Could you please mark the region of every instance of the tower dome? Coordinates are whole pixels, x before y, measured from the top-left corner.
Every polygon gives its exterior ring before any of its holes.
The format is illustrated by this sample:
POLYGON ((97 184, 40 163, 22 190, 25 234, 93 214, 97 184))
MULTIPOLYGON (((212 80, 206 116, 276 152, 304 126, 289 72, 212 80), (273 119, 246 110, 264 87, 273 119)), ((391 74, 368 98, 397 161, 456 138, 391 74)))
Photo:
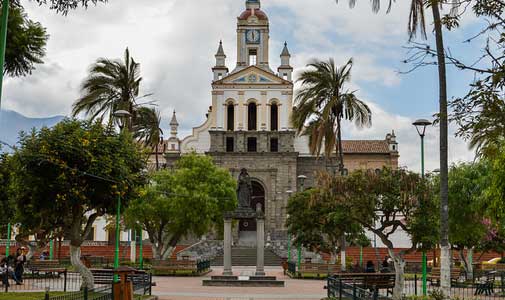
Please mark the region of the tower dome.
POLYGON ((260 0, 247 0, 246 3, 246 10, 237 18, 240 20, 246 20, 253 15, 257 17, 259 20, 268 21, 268 17, 267 17, 266 13, 261 10, 261 5, 260 0))

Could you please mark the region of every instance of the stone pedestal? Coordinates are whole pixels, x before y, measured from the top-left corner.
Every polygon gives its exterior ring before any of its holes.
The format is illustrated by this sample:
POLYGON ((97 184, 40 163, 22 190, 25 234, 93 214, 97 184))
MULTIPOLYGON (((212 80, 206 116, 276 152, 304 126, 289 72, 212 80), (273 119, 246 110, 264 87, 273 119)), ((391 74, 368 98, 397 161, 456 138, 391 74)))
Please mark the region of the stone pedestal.
POLYGON ((233 275, 232 268, 231 254, 232 238, 232 219, 230 218, 225 218, 224 223, 224 248, 224 266, 223 275, 228 276, 233 275))
POLYGON ((260 216, 257 217, 257 263, 255 276, 262 276, 266 275, 264 269, 264 246, 265 242, 264 238, 265 234, 264 233, 265 221, 264 217, 260 215, 260 216))

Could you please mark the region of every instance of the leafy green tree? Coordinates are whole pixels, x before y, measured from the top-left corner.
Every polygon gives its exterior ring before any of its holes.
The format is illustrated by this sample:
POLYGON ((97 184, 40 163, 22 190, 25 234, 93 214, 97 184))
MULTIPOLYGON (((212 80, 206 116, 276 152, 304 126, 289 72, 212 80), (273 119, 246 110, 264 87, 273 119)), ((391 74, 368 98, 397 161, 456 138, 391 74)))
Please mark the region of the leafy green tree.
POLYGON ((287 220, 288 230, 294 238, 294 244, 300 244, 304 247, 317 252, 329 253, 331 256, 331 261, 334 262, 339 250, 342 246, 341 241, 344 236, 347 242, 353 244, 361 244, 364 234, 363 227, 352 219, 349 215, 346 207, 336 202, 332 199, 326 198, 327 194, 323 193, 316 189, 312 189, 294 194, 289 200, 287 210, 289 216, 287 220))
POLYGON ((45 55, 46 49, 46 44, 49 37, 45 29, 40 23, 30 20, 24 11, 22 7, 10 7, 8 22, 7 43, 5 56, 4 73, 14 77, 25 76, 31 73, 35 69, 35 65, 44 63, 42 60, 45 55))
POLYGON ((178 241, 183 237, 189 235, 201 236, 210 230, 222 228, 216 225, 222 225, 224 213, 232 210, 237 206, 236 191, 236 183, 228 171, 217 167, 209 156, 201 156, 194 153, 183 156, 176 164, 174 170, 164 170, 154 173, 151 179, 151 183, 141 193, 141 197, 131 202, 129 207, 125 214, 125 220, 129 227, 139 226, 148 233, 152 245, 154 257, 158 259, 167 259, 172 253, 178 241))
POLYGON ((485 163, 477 163, 475 164, 461 164, 452 166, 449 173, 449 204, 452 208, 449 214, 450 241, 453 247, 458 250, 462 262, 467 274, 467 278, 472 279, 473 275, 473 267, 465 253, 465 247, 468 251, 468 255, 472 254, 475 248, 479 247, 485 239, 488 231, 484 221, 487 213, 487 201, 484 192, 488 184, 488 175, 489 169, 485 163))
POLYGON ((136 191, 137 187, 146 183, 141 171, 145 168, 144 159, 136 144, 127 133, 119 135, 99 123, 71 120, 67 119, 51 128, 44 128, 21 136, 19 149, 13 156, 13 175, 11 185, 17 206, 17 219, 21 226, 22 231, 53 237, 61 236, 60 233, 70 240, 71 263, 83 278, 83 285, 92 288, 94 284, 92 273, 80 262, 80 247, 97 217, 116 214, 118 199, 124 205, 137 196, 136 191))
POLYGON ((377 235, 386 246, 394 262, 396 275, 393 299, 402 299, 404 280, 405 254, 418 248, 417 242, 421 240, 428 241, 433 240, 437 237, 425 237, 430 233, 417 231, 428 226, 420 224, 427 218, 417 219, 422 215, 436 215, 436 205, 430 204, 433 200, 432 193, 427 182, 422 180, 419 175, 402 170, 393 170, 385 168, 379 173, 364 171, 357 171, 348 176, 333 177, 324 185, 323 189, 327 196, 346 208, 348 215, 366 229, 377 235), (407 250, 396 251, 392 236, 400 229, 412 237, 412 247, 407 250))
POLYGON ((505 202, 502 200, 505 199, 505 168, 502 166, 505 166, 505 141, 500 143, 498 149, 492 159, 490 159, 490 183, 486 190, 486 194, 488 198, 488 202, 491 215, 490 215, 493 220, 501 222, 501 225, 504 226, 505 224, 505 202))
POLYGON ((141 107, 135 110, 133 118, 133 135, 137 140, 141 141, 143 145, 152 149, 155 154, 156 164, 156 170, 159 170, 159 152, 158 148, 163 140, 163 130, 160 128, 161 124, 161 118, 159 113, 156 109, 152 108, 145 107, 141 107))

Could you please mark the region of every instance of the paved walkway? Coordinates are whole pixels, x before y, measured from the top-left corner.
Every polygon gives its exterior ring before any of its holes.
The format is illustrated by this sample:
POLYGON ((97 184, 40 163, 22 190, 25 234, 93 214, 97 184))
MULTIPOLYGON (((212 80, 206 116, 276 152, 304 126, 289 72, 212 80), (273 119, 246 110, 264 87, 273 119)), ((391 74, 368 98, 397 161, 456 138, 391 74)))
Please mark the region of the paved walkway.
MULTIPOLYGON (((270 276, 277 276, 278 280, 285 280, 285 287, 281 288, 249 287, 206 287, 202 286, 202 280, 207 277, 157 277, 153 278, 157 285, 153 289, 153 295, 158 295, 160 300, 254 300, 258 299, 265 300, 291 299, 304 300, 320 300, 326 296, 326 292, 323 288, 327 281, 321 280, 294 280, 284 275, 281 268, 270 268, 266 267, 266 273, 270 276)), ((254 271, 254 267, 235 267, 234 270, 235 275, 249 275, 254 271)), ((217 275, 221 275, 223 269, 219 267, 213 267, 214 271, 206 276, 217 275)))

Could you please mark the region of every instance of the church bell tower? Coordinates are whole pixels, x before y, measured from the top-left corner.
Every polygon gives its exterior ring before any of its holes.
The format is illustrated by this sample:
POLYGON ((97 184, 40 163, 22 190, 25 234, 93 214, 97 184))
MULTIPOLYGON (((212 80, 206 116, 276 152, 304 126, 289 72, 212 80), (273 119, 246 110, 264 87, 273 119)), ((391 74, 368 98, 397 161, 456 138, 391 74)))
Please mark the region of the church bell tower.
POLYGON ((237 66, 235 72, 252 65, 255 65, 269 72, 272 72, 269 66, 269 21, 267 15, 261 9, 261 5, 260 0, 246 0, 246 10, 238 17, 237 34, 237 66))

